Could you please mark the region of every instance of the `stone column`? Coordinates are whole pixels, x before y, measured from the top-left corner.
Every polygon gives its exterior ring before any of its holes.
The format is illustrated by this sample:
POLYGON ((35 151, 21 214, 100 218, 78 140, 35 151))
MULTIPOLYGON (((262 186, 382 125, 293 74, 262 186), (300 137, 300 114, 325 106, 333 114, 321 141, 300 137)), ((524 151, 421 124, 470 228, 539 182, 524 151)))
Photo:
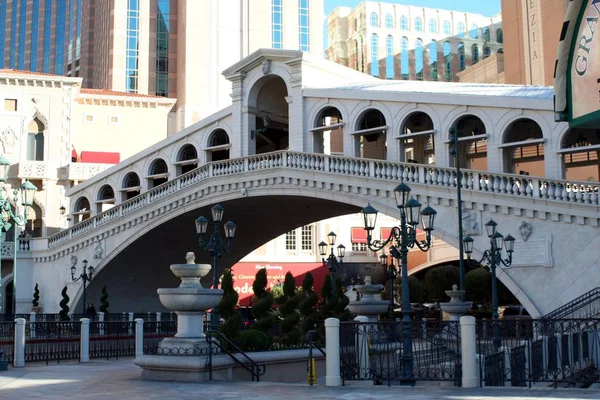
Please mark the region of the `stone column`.
POLYGON ((15 321, 14 351, 14 359, 13 366, 16 368, 21 367, 25 367, 25 328, 26 320, 23 318, 16 318, 15 321))
POLYGON ((476 331, 475 327, 476 323, 475 317, 469 316, 460 316, 461 342, 462 370, 462 388, 474 388, 479 386, 478 366, 476 356, 476 331))
POLYGON ((81 325, 80 344, 80 362, 83 363, 89 362, 89 344, 90 322, 89 318, 80 318, 81 325))
POLYGON ((138 318, 136 319, 135 320, 135 357, 138 358, 142 356, 143 354, 143 341, 144 335, 143 330, 144 330, 143 326, 144 322, 142 318, 138 318))
POLYGON ((341 386, 340 363, 340 321, 336 318, 329 318, 325 320, 326 340, 326 386, 341 386))

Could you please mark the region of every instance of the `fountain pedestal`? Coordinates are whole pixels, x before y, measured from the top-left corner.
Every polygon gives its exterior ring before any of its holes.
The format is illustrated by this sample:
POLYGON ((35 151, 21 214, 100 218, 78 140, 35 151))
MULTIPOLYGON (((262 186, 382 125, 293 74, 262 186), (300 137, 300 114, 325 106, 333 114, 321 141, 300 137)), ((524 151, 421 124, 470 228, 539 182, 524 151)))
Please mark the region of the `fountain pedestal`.
POLYGON ((359 300, 351 300, 347 308, 354 314, 358 316, 363 316, 367 318, 369 322, 377 322, 379 314, 387 312, 389 308, 390 301, 386 300, 382 300, 375 298, 375 295, 380 293, 383 289, 383 286, 379 284, 372 284, 372 278, 368 275, 365 279, 365 284, 355 286, 356 291, 359 293, 359 300))
POLYGON ((460 317, 466 314, 470 310, 472 306, 472 302, 462 300, 465 292, 461 290, 458 290, 458 285, 453 285, 453 289, 445 292, 451 299, 450 302, 440 303, 440 307, 444 313, 448 313, 451 321, 459 321, 460 317))

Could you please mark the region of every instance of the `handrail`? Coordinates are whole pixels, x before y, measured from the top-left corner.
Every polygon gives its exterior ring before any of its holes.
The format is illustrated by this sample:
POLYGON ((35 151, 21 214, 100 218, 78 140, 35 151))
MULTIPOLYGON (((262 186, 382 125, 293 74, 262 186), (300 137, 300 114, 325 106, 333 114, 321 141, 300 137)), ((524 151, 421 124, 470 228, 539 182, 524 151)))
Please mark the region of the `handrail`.
POLYGON ((309 330, 306 334, 306 340, 309 345, 309 351, 307 372, 308 374, 310 387, 313 385, 313 377, 315 378, 314 382, 316 383, 316 376, 314 376, 313 365, 313 348, 315 348, 321 352, 325 356, 327 355, 323 350, 314 340, 314 335, 321 339, 322 342, 325 343, 325 339, 315 330, 309 330))
MULTIPOLYGON (((558 308, 542 317, 542 319, 563 319, 569 316, 573 316, 575 312, 595 302, 599 303, 597 309, 596 307, 595 313, 600 312, 600 287, 597 287, 578 297, 558 308)), ((592 315, 587 316, 592 318, 592 315)))
MULTIPOLYGON (((209 345, 216 343, 219 348, 228 355, 238 364, 251 373, 253 382, 256 377, 256 382, 260 381, 260 376, 264 374, 266 370, 266 365, 263 364, 259 365, 253 360, 236 345, 219 331, 213 330, 206 331, 206 340, 209 345), (243 356, 246 360, 246 364, 245 362, 237 358, 226 348, 221 345, 219 341, 213 341, 213 335, 224 341, 239 354, 243 356), (250 363, 251 367, 246 366, 247 361, 250 363)), ((209 364, 209 380, 212 380, 212 345, 209 349, 208 366, 209 364)))

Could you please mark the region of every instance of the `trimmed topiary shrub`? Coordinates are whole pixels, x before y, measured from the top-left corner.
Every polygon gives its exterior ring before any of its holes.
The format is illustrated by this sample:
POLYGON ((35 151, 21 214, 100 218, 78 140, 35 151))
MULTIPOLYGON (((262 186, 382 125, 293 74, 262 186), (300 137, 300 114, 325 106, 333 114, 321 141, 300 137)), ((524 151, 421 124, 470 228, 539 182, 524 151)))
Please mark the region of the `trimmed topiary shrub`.
POLYGON ((223 317, 225 321, 220 326, 220 332, 224 335, 231 341, 235 341, 239 335, 242 324, 242 315, 234 309, 238 302, 238 293, 235 291, 234 286, 233 277, 230 269, 225 269, 223 274, 221 288, 224 292, 223 296, 218 306, 221 317, 223 317))
POLYGON ((283 294, 277 300, 280 305, 279 309, 282 319, 280 323, 281 333, 281 340, 284 345, 296 345, 301 343, 301 333, 298 328, 300 320, 300 315, 298 310, 297 310, 300 300, 296 292, 296 286, 294 276, 288 271, 285 276, 283 287, 283 294))
POLYGON ((254 295, 252 299, 253 313, 256 319, 255 323, 251 326, 251 330, 258 330, 264 332, 270 339, 272 335, 272 328, 275 322, 275 319, 271 311, 271 308, 273 304, 273 296, 266 290, 267 284, 267 271, 263 268, 256 273, 255 279, 253 286, 254 295))
POLYGON ((302 330, 304 339, 307 331, 314 330, 319 319, 319 315, 316 307, 319 301, 319 297, 314 291, 313 284, 314 286, 314 279, 311 273, 307 272, 303 280, 302 287, 301 300, 299 306, 299 310, 303 317, 302 330))
POLYGON ((39 307, 40 292, 39 291, 38 284, 36 283, 34 290, 32 303, 32 307, 39 307))
POLYGON ((68 303, 70 299, 67 293, 67 286, 65 286, 61 292, 62 298, 62 299, 59 304, 59 305, 61 309, 59 313, 60 321, 70 321, 70 317, 69 317, 68 313, 70 309, 69 308, 68 303))
POLYGON ((108 299, 108 295, 109 296, 107 292, 106 285, 104 285, 102 289, 100 303, 100 307, 99 311, 104 313, 107 314, 109 313, 108 309, 110 304, 107 299, 108 299))
POLYGON ((264 351, 269 350, 272 343, 272 338, 268 335, 260 330, 250 329, 250 330, 243 332, 239 335, 239 344, 240 348, 244 351, 264 351))

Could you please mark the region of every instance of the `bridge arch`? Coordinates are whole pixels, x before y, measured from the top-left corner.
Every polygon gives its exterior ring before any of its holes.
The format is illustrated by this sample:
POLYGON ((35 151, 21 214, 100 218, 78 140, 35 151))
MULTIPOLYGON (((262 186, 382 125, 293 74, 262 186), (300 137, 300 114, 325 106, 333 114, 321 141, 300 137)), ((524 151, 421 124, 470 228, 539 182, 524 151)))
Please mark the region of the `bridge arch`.
POLYGON ((160 157, 156 157, 151 160, 148 165, 146 178, 147 184, 147 188, 150 189, 164 183, 168 181, 169 177, 169 168, 167 163, 164 159, 160 157))
POLYGON ((351 134, 354 145, 354 156, 365 158, 387 160, 387 145, 389 133, 392 127, 387 124, 392 124, 392 118, 388 109, 382 104, 372 102, 368 102, 361 107, 355 110, 355 117, 351 126, 353 127, 351 134))
POLYGON ((72 224, 75 224, 83 221, 87 219, 91 216, 91 207, 89 199, 85 196, 80 196, 74 201, 73 206, 71 213, 73 217, 72 224))
POLYGON ((527 117, 524 117, 513 120, 510 124, 501 134, 502 142, 499 147, 502 153, 503 169, 504 173, 517 173, 522 175, 545 176, 545 166, 544 162, 545 148, 543 131, 540 125, 533 119, 527 117))
POLYGON ((226 160, 230 158, 230 151, 231 145, 230 136, 226 129, 220 128, 216 128, 208 134, 205 149, 207 162, 218 161, 226 160))
MULTIPOLYGON (((460 164, 463 168, 480 170, 484 171, 488 170, 488 163, 487 140, 488 133, 486 125, 481 118, 474 114, 466 114, 456 117, 450 126, 455 126, 457 134, 459 138, 469 138, 459 142, 460 152, 460 164)), ((454 157, 450 157, 451 162, 454 163, 454 157)))
POLYGON ((564 179, 579 181, 593 181, 598 182, 600 179, 600 129, 578 128, 572 128, 565 131, 558 140, 558 151, 562 159, 562 174, 564 179))
POLYGON ((413 110, 403 118, 404 119, 400 125, 400 129, 398 143, 400 148, 399 155, 399 161, 404 162, 415 162, 421 164, 435 164, 435 125, 429 113, 419 110, 413 110))
POLYGON ((103 184, 99 189, 97 193, 95 198, 96 208, 95 213, 100 213, 111 207, 115 205, 116 199, 115 192, 113 188, 110 184, 103 184))
POLYGON ((314 152, 321 154, 344 154, 344 119, 341 109, 331 104, 328 104, 321 107, 315 115, 309 128, 313 131, 314 147, 314 152))
POLYGON ((121 193, 121 197, 120 201, 123 202, 132 198, 140 194, 141 192, 141 182, 139 173, 136 171, 128 171, 123 177, 120 181, 120 186, 119 190, 121 193))
POLYGON ((175 157, 175 172, 176 176, 186 173, 198 167, 198 152, 196 148, 193 144, 189 143, 184 143, 178 147, 175 157))

